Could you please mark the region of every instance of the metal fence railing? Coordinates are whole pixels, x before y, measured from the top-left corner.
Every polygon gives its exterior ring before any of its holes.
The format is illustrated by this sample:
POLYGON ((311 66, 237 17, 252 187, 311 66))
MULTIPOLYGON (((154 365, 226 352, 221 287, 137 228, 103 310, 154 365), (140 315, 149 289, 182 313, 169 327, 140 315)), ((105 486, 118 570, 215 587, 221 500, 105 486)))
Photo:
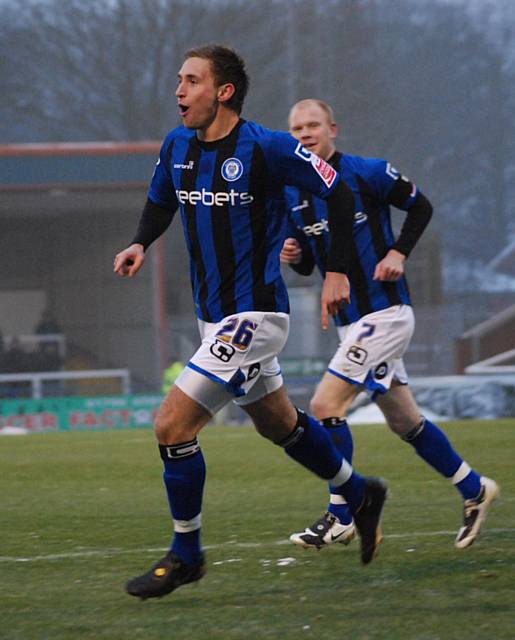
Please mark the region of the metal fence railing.
POLYGON ((87 393, 92 394, 92 388, 100 394, 111 393, 115 392, 124 395, 130 394, 131 390, 130 372, 126 369, 103 369, 101 370, 61 371, 8 374, 0 374, 0 382, 1 396, 5 398, 23 396, 38 399, 47 396, 82 394, 77 386, 69 383, 87 382, 94 383, 88 385, 87 393), (105 382, 111 380, 118 381, 116 390, 106 387, 105 382), (45 389, 45 383, 54 383, 50 388, 45 389))

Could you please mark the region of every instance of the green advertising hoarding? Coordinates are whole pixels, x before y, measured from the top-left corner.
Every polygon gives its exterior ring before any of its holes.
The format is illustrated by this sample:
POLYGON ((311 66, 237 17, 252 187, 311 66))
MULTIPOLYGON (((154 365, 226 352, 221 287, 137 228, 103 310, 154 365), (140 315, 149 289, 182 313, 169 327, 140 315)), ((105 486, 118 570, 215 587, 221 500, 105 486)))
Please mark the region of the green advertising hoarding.
POLYGON ((69 397, 36 399, 14 399, 0 400, 0 429, 6 427, 16 427, 36 432, 46 431, 133 428, 149 427, 153 424, 154 418, 163 396, 159 394, 147 395, 97 397, 69 397))

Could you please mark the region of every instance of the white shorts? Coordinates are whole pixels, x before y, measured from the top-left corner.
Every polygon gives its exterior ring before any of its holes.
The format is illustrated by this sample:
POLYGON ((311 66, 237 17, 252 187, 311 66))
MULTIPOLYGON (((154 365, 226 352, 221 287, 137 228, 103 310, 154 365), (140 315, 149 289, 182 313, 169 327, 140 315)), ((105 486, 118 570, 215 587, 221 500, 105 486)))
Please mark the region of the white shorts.
POLYGON ((279 388, 283 383, 280 367, 277 356, 286 343, 289 330, 289 315, 284 313, 260 312, 253 311, 235 314, 227 317, 218 323, 209 323, 198 320, 202 343, 174 384, 204 407, 213 415, 233 398, 238 405, 246 405, 258 400, 279 388))
POLYGON ((404 384, 408 381, 404 364, 402 358, 408 347, 414 330, 414 315, 410 305, 397 305, 364 316, 354 323, 343 327, 337 327, 340 340, 340 344, 328 367, 330 373, 351 383, 364 386, 366 390, 374 394, 387 392, 394 379, 404 384))

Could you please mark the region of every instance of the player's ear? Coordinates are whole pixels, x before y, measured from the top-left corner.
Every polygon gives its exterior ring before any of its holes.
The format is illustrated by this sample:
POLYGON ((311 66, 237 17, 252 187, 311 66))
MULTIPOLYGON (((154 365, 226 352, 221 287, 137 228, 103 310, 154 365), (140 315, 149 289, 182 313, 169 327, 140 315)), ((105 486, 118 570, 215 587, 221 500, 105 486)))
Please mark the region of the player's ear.
POLYGON ((339 130, 337 124, 333 122, 330 126, 331 132, 331 136, 333 139, 337 137, 339 134, 339 130))
POLYGON ((231 83, 226 83, 218 87, 217 94, 217 98, 219 102, 226 102, 231 99, 235 92, 235 86, 231 83))

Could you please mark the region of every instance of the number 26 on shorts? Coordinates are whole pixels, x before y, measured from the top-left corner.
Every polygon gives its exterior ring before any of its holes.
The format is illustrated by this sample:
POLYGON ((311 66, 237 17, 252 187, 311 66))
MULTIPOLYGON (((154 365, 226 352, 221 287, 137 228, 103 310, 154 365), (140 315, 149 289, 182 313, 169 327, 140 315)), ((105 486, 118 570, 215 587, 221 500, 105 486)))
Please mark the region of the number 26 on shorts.
POLYGON ((217 333, 216 336, 218 339, 231 344, 240 351, 246 350, 249 346, 254 336, 254 332, 258 325, 257 323, 246 319, 231 318, 217 333))

